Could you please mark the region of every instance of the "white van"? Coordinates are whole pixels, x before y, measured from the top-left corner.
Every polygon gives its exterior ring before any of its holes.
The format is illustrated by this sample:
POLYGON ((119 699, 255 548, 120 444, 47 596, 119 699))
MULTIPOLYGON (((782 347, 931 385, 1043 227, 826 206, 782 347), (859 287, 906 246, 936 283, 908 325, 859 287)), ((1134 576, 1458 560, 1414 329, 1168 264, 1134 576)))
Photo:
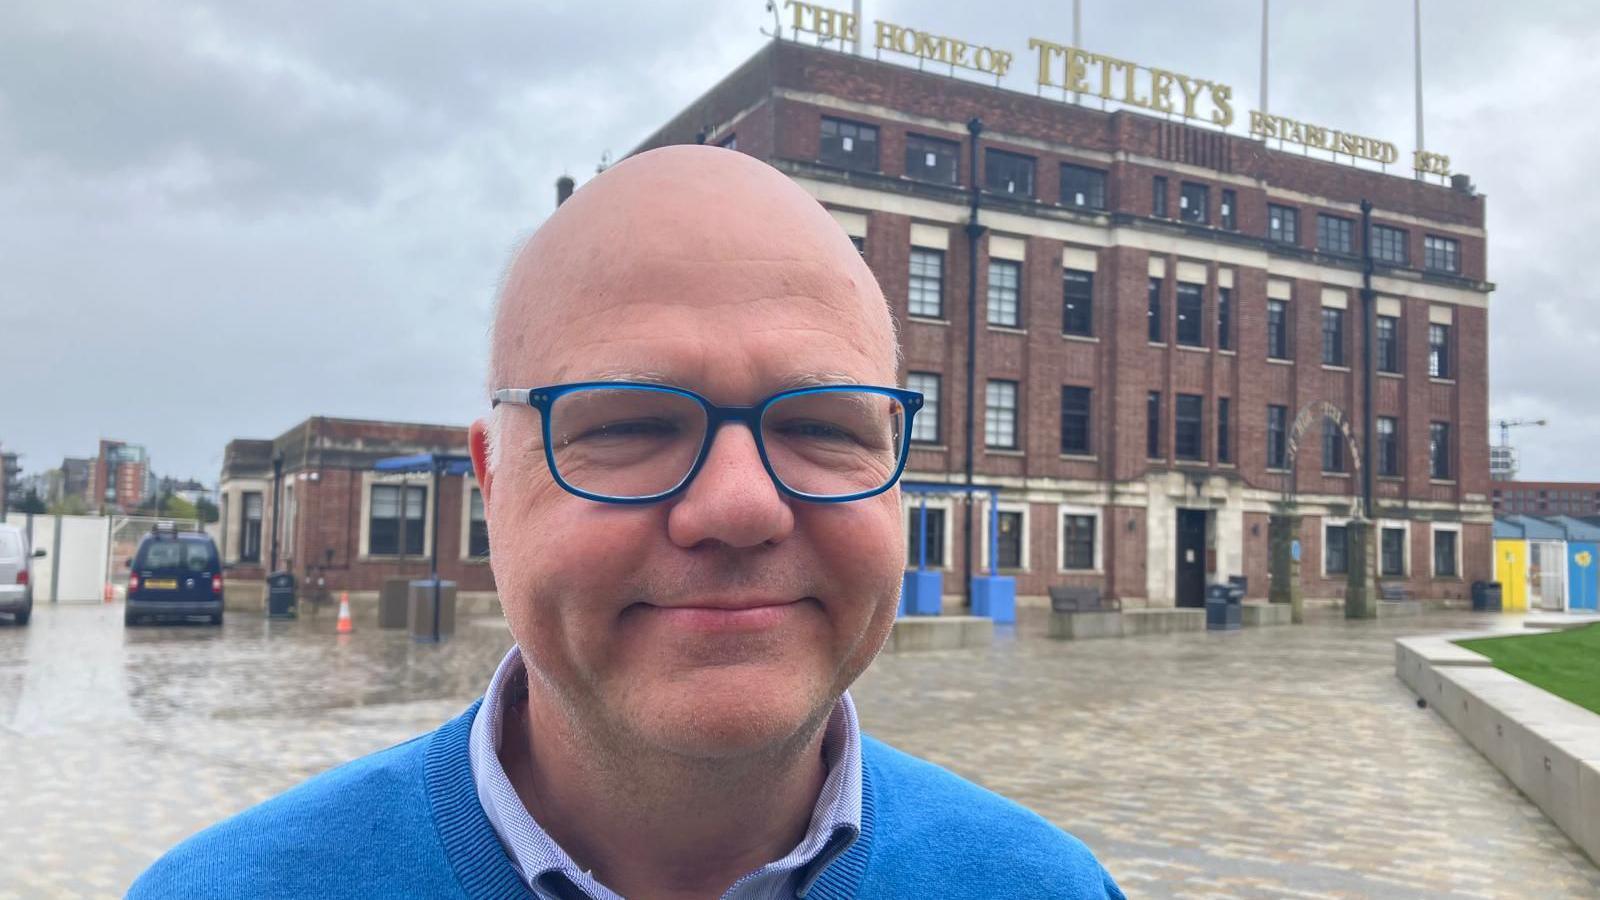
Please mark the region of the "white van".
POLYGON ((31 616, 33 601, 30 573, 31 560, 47 555, 43 549, 30 552, 27 539, 23 531, 13 526, 0 524, 0 614, 10 614, 17 625, 22 626, 27 624, 31 616))

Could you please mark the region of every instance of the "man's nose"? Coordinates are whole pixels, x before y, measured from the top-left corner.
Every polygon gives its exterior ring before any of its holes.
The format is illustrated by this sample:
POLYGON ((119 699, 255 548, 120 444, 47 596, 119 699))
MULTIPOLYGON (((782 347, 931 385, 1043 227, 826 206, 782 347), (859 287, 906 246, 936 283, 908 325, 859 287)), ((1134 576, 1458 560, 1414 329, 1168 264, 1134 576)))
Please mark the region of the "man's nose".
POLYGON ((711 449, 694 480, 675 501, 668 518, 669 537, 681 547, 693 547, 710 540, 732 547, 750 547, 783 539, 794 529, 793 511, 763 465, 751 429, 732 422, 713 433, 711 449))

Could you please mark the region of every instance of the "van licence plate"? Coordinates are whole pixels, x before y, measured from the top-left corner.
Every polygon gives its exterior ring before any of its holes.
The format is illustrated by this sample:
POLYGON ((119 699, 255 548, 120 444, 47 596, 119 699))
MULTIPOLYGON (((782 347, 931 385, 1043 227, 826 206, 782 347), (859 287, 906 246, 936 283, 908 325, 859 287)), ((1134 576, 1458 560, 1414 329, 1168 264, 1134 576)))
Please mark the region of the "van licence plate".
POLYGON ((144 585, 147 589, 158 590, 176 590, 177 586, 177 579, 151 579, 146 581, 144 585))

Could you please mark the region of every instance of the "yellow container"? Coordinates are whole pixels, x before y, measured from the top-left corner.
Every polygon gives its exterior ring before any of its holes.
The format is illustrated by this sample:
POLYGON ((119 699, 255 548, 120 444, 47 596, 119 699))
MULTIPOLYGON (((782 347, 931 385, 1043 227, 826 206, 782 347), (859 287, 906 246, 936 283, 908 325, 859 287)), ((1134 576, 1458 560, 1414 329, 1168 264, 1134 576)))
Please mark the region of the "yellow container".
POLYGON ((1519 539, 1497 539, 1493 541, 1495 557, 1495 579, 1501 584, 1502 612, 1526 612, 1528 600, 1528 580, 1527 541, 1519 539))

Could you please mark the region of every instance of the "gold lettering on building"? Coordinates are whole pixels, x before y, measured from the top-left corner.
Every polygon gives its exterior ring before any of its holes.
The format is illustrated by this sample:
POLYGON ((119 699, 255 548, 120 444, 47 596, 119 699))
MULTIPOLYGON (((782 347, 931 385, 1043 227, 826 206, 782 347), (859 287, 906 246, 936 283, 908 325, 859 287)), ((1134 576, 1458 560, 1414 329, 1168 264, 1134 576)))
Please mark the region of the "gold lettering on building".
POLYGON ((813 33, 824 39, 852 41, 856 38, 859 24, 852 13, 794 0, 785 0, 784 9, 793 8, 792 29, 797 32, 803 31, 813 33))
POLYGON ((1274 138, 1291 143, 1373 161, 1386 165, 1396 162, 1399 157, 1398 149, 1390 142, 1308 124, 1285 117, 1252 110, 1249 119, 1251 136, 1266 139, 1274 138))
POLYGON ((1010 52, 982 45, 972 45, 964 41, 879 20, 875 24, 875 48, 916 57, 925 60, 1002 77, 1008 72, 1014 57, 1010 52))
POLYGON ((1133 62, 1037 38, 1029 38, 1029 48, 1036 52, 1038 60, 1037 84, 1046 87, 1059 87, 1073 93, 1097 95, 1103 99, 1165 113, 1175 113, 1190 119, 1206 118, 1224 129, 1233 121, 1230 86, 1163 69, 1146 67, 1133 62), (1198 103, 1202 97, 1209 99, 1211 108, 1204 117, 1198 103))
POLYGON ((1426 174, 1445 176, 1451 175, 1449 156, 1430 152, 1418 149, 1413 153, 1413 169, 1420 174, 1426 174))

